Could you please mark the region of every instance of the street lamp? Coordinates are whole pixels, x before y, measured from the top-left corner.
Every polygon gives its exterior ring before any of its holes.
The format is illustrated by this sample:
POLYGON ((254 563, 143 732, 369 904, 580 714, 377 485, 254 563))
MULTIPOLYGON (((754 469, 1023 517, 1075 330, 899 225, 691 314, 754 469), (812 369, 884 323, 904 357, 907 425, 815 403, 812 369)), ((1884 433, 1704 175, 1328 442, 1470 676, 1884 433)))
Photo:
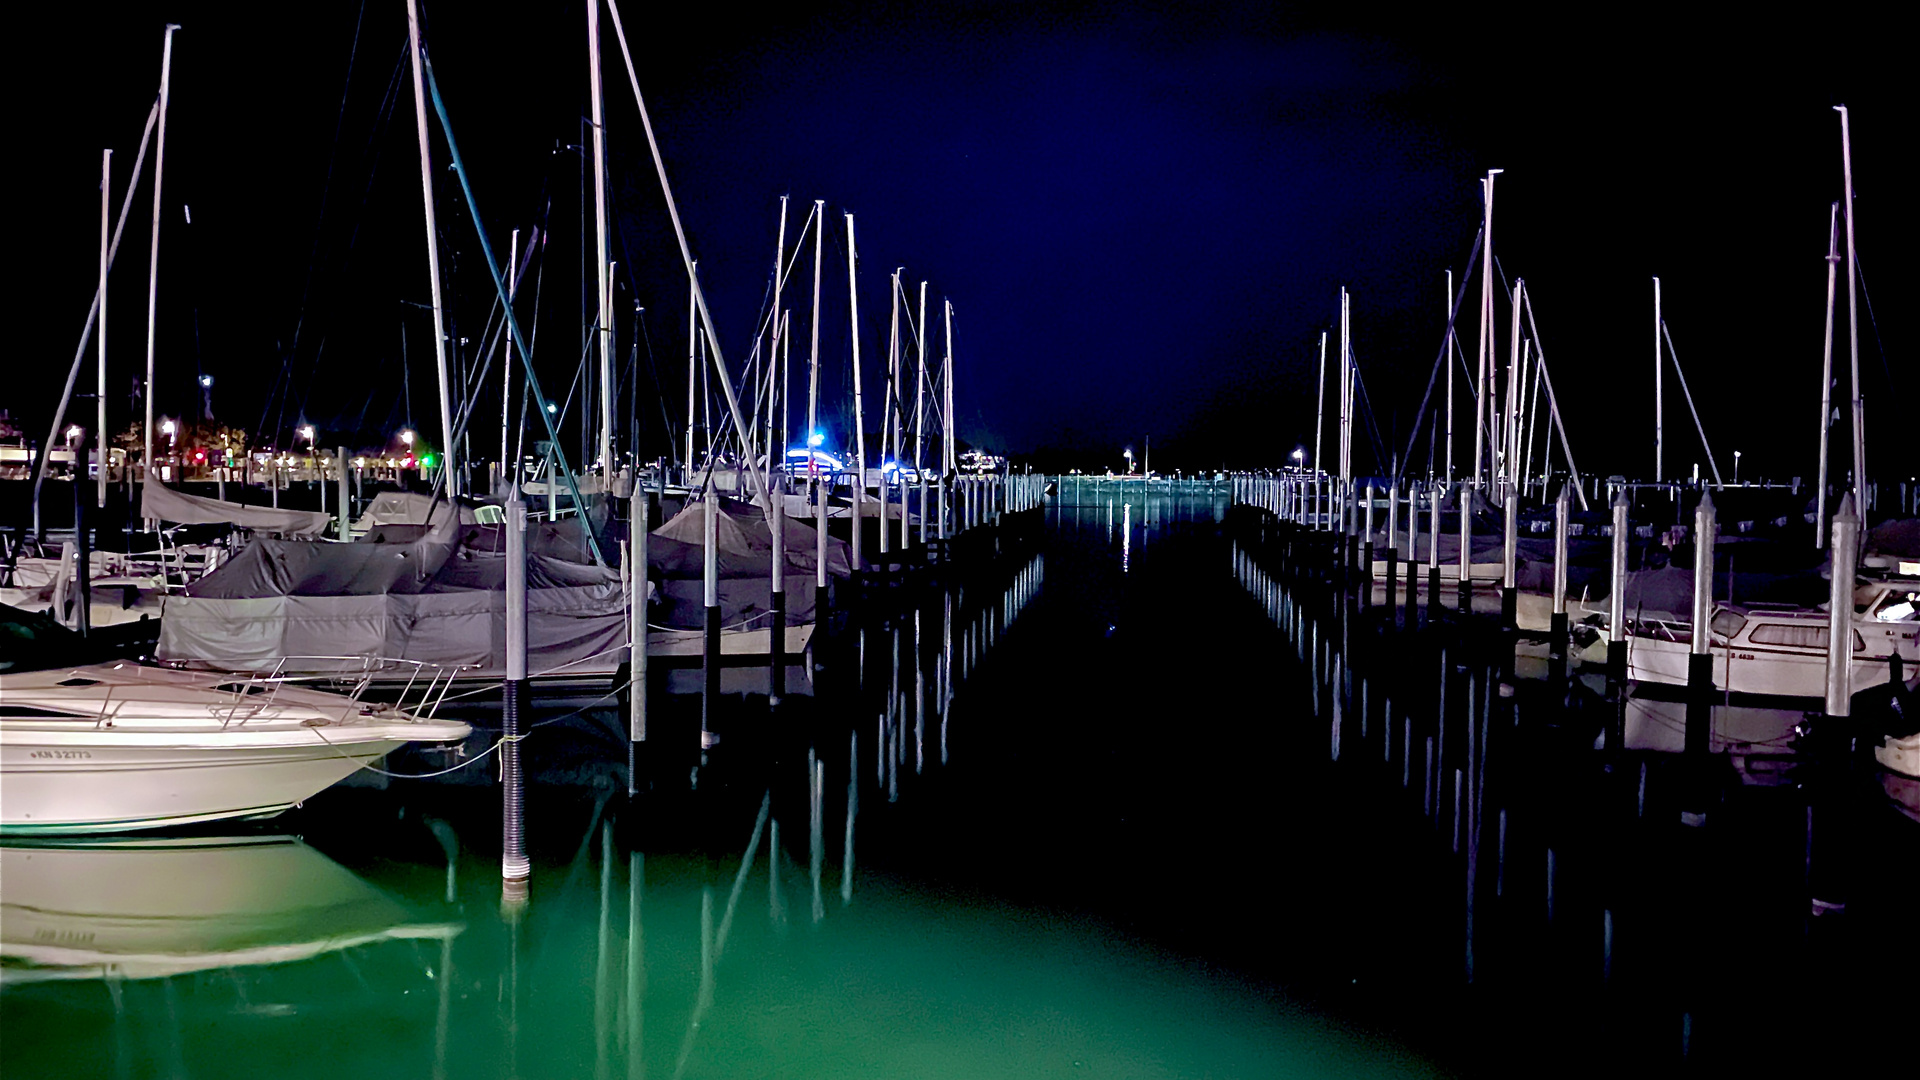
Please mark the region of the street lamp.
POLYGON ((1133 471, 1133 453, 1132 448, 1128 447, 1123 450, 1123 455, 1127 461, 1127 472, 1130 476, 1133 471))
POLYGON ((1733 451, 1734 465, 1734 480, 1736 487, 1739 483, 1739 465, 1742 452, 1738 450, 1733 451))
POLYGON ((1291 457, 1294 462, 1296 467, 1303 467, 1304 457, 1304 448, 1297 448, 1291 453, 1291 457))

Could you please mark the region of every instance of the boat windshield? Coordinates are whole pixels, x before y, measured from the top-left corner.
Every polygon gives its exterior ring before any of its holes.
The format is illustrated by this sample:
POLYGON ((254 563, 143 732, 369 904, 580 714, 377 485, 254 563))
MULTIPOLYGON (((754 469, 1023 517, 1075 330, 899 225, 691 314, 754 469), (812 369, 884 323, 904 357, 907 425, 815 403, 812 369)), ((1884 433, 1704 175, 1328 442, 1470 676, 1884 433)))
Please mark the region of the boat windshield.
POLYGON ((1733 611, 1722 609, 1714 614, 1710 623, 1713 633, 1729 641, 1736 637, 1744 627, 1747 621, 1745 617, 1733 611))

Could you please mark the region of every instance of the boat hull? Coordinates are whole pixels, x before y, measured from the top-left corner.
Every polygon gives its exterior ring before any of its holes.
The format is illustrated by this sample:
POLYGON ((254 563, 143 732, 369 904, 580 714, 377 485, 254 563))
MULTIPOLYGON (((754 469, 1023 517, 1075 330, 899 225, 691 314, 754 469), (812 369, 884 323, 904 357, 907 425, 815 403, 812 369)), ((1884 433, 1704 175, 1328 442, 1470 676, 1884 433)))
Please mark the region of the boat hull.
POLYGON ((58 739, 36 739, 30 734, 0 738, 0 771, 6 778, 0 793, 0 831, 10 835, 101 833, 160 828, 226 819, 267 817, 283 812, 407 742, 402 738, 311 740, 311 745, 133 745, 109 732, 91 741, 64 732, 58 739))

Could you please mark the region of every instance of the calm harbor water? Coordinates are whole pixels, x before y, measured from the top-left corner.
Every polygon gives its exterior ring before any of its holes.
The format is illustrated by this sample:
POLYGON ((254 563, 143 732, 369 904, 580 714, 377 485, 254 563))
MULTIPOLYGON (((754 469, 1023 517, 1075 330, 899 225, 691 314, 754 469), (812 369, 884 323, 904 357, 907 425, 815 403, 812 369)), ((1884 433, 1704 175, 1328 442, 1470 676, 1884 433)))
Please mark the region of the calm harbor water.
POLYGON ((1881 980, 1912 907, 1913 824, 1863 797, 1844 804, 1854 840, 1816 870, 1845 876, 1846 913, 1813 925, 1806 915, 1806 798, 1791 784, 1759 788, 1604 743, 1609 706, 1584 690, 1501 675, 1471 639, 1394 631, 1343 601, 1336 581, 1292 572, 1221 500, 1138 496, 1051 507, 999 556, 891 618, 846 625, 822 648, 815 696, 732 699, 710 719, 718 744, 699 750, 697 699, 660 699, 630 795, 619 711, 588 700, 550 703, 526 744, 531 886, 504 894, 498 877, 499 801, 483 765, 441 780, 331 790, 259 830, 1 850, 0 1073, 18 1077, 1409 1076, 1681 1069, 1874 1060, 1874 1026, 1903 1014, 1881 980))

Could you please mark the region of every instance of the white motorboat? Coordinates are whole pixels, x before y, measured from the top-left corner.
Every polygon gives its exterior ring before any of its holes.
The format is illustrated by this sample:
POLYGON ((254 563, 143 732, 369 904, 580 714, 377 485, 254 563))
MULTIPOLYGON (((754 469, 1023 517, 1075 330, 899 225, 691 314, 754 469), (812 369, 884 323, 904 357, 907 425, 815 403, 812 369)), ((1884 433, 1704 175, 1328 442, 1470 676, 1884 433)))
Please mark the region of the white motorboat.
POLYGON ((469 726, 295 684, 277 675, 247 677, 167 669, 124 661, 59 667, 18 664, 0 668, 0 830, 9 834, 113 832, 278 814, 409 742, 458 742, 471 734, 469 726))
MULTIPOLYGON (((1740 605, 1717 603, 1710 620, 1712 667, 1715 690, 1732 693, 1810 699, 1824 698, 1829 613, 1816 609, 1758 604, 1740 605)), ((1863 586, 1856 592, 1850 679, 1854 693, 1887 684, 1893 656, 1901 657, 1904 683, 1910 688, 1920 686, 1920 616, 1907 585, 1881 582, 1863 586)), ((1691 625, 1646 617, 1629 622, 1628 678, 1649 683, 1685 686, 1693 631, 1691 625)))

